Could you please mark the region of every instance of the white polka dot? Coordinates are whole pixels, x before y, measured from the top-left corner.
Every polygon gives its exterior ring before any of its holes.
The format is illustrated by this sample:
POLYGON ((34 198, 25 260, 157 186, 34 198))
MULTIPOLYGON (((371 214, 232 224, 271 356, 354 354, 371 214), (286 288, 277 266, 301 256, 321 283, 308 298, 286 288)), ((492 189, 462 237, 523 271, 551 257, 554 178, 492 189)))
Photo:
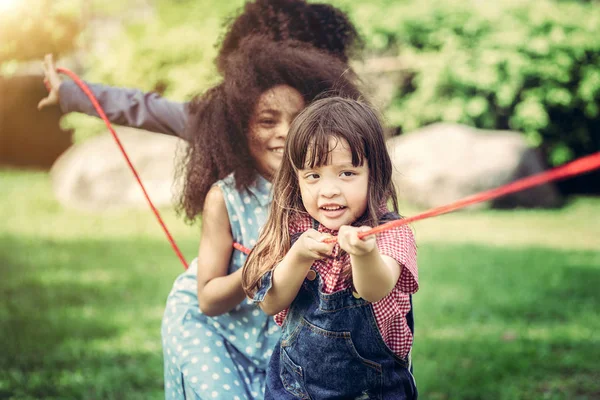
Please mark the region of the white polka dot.
POLYGON ((171 386, 171 383, 169 382, 166 383, 166 387, 168 390, 171 386))
POLYGON ((252 393, 251 391, 251 393, 253 397, 257 397, 258 395, 258 393, 257 393, 253 391, 252 393))
POLYGON ((244 380, 247 385, 251 384, 250 383, 249 377, 248 379, 247 376, 244 380))
POLYGON ((171 309, 172 312, 175 313, 177 309, 176 308, 174 305, 171 309))
POLYGON ((203 350, 204 353, 208 353, 210 352, 210 348, 208 347, 204 347, 203 350))
POLYGON ((234 382, 233 382, 236 386, 240 386, 240 382, 238 380, 234 380, 234 382))
POLYGON ((249 204, 251 201, 251 199, 250 198, 246 196, 243 201, 244 201, 245 204, 249 204))
POLYGON ((201 387, 202 390, 204 390, 208 389, 208 384, 202 384, 201 387))
POLYGON ((248 369, 248 370, 251 375, 254 374, 255 370, 256 369, 252 366, 251 365, 248 369))
POLYGON ((207 330, 206 332, 206 336, 210 337, 214 334, 212 332, 207 330))
POLYGON ((230 374, 231 372, 231 370, 229 368, 225 367, 224 370, 225 373, 230 374))
POLYGON ((219 362, 221 361, 219 357, 214 357, 213 360, 218 363, 219 362))
POLYGON ((173 344, 177 343, 177 339, 174 335, 172 338, 172 343, 175 343, 173 344))
POLYGON ((206 365, 202 365, 201 369, 202 371, 206 371, 208 370, 208 366, 206 365))
POLYGON ((223 387, 225 390, 230 390, 231 388, 231 386, 227 384, 224 384, 223 387))
POLYGON ((218 392, 214 391, 211 393, 212 398, 213 397, 214 398, 218 397, 218 392))
POLYGON ((203 326, 199 323, 195 323, 195 327, 197 328, 201 328, 203 326))
POLYGON ((244 334, 244 338, 247 339, 249 339, 250 336, 248 332, 245 332, 244 334))
POLYGON ((239 209, 242 213, 246 210, 245 209, 244 206, 240 206, 239 209))
POLYGON ((234 215, 232 218, 233 221, 238 221, 239 219, 237 215, 234 215))
POLYGON ((197 357, 193 357, 191 361, 194 365, 195 364, 198 362, 198 358, 197 357))
POLYGON ((199 345, 200 342, 199 339, 194 339, 193 344, 195 345, 199 345))
POLYGON ((260 348, 262 347, 262 343, 261 342, 257 342, 255 345, 256 348, 260 348))
POLYGON ((263 209, 260 207, 256 207, 258 208, 255 208, 254 212, 257 214, 259 214, 263 212, 263 209))
POLYGON ((184 350, 186 351, 183 351, 182 355, 184 356, 182 357, 187 357, 189 355, 189 351, 188 350, 184 350))
POLYGON ((253 220, 250 218, 248 218, 247 221, 249 225, 252 225, 253 224, 253 220))
POLYGON ((197 383, 198 382, 198 378, 194 376, 194 377, 191 378, 191 382, 193 383, 197 383))
POLYGON ((231 341, 232 341, 232 342, 237 340, 236 336, 232 335, 229 335, 228 339, 231 341))
POLYGON ((189 370, 188 369, 184 369, 182 372, 183 372, 183 375, 187 377, 189 373, 189 370))
POLYGON ((176 363, 176 357, 172 357, 172 359, 171 359, 173 363, 176 363))
POLYGON ((188 331, 184 331, 183 333, 183 337, 184 337, 186 338, 190 336, 190 332, 188 331))
POLYGON ((241 400, 239 396, 234 396, 234 400, 241 400))
POLYGON ((170 355, 171 355, 171 350, 169 349, 167 349, 167 354, 170 355))
POLYGON ((232 323, 231 322, 228 326, 229 329, 234 329, 235 327, 236 326, 232 323))
MULTIPOLYGON (((250 322, 249 321, 247 317, 243 317, 242 320, 246 323, 250 322)), ((249 299, 248 301, 251 303, 251 302, 249 299)))
POLYGON ((251 246, 255 246, 256 244, 256 240, 253 239, 249 241, 249 243, 251 246))
POLYGON ((213 325, 215 328, 220 328, 221 326, 219 322, 214 322, 213 325))
POLYGON ((212 379, 216 380, 220 378, 220 377, 217 373, 213 373, 212 375, 212 379))
POLYGON ((246 229, 243 227, 241 227, 241 233, 244 234, 246 233, 246 229))
POLYGON ((250 347, 246 347, 246 352, 247 354, 251 354, 253 353, 253 349, 250 347))
POLYGON ((232 203, 235 199, 232 193, 229 193, 228 196, 229 201, 232 201, 232 203))
POLYGON ((261 313, 257 310, 254 310, 252 313, 253 316, 259 316, 260 314, 261 313))
POLYGON ((223 344, 222 341, 216 341, 215 343, 217 347, 222 347, 223 344))

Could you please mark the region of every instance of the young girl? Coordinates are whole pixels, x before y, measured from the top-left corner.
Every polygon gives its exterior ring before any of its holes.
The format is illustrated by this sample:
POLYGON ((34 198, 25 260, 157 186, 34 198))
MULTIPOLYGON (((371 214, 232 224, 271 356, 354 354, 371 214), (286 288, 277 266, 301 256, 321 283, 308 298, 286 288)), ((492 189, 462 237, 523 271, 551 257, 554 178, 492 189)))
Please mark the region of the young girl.
POLYGON ((319 100, 310 105, 294 120, 287 139, 282 165, 274 181, 274 203, 262 232, 243 269, 243 290, 283 327, 283 334, 268 365, 265 399, 415 399, 417 390, 409 368, 409 355, 413 338, 407 318, 410 308, 410 295, 418 290, 415 242, 410 228, 402 226, 360 239, 358 234, 385 221, 398 218, 395 192, 391 178, 392 165, 386 149, 381 125, 372 109, 361 102, 337 97, 319 100), (391 198, 394 213, 388 212, 387 203, 391 198), (327 242, 332 236, 337 238, 337 244, 327 242))
POLYGON ((271 179, 280 166, 287 132, 293 118, 322 92, 332 91, 342 94, 357 96, 358 91, 352 82, 354 78, 344 62, 305 44, 293 41, 275 42, 263 37, 248 37, 239 49, 230 55, 225 69, 223 82, 211 89, 193 104, 187 135, 190 139, 185 166, 185 180, 181 206, 190 220, 202 213, 202 233, 198 257, 176 281, 167 301, 162 330, 165 365, 165 387, 167 399, 262 399, 267 362, 280 335, 280 328, 252 302, 246 301, 241 283, 241 267, 247 257, 232 247, 234 242, 252 248, 266 217, 270 203, 271 179))

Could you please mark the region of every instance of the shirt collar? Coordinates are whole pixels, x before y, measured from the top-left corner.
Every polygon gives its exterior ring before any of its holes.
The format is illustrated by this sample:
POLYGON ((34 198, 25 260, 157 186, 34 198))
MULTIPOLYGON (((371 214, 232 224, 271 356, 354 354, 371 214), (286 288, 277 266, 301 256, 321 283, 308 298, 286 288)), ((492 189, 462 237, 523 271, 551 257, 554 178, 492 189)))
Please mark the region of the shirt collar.
POLYGON ((272 199, 272 183, 270 182, 260 174, 257 174, 255 181, 250 185, 248 187, 248 191, 255 196, 261 206, 266 207, 271 203, 272 199))

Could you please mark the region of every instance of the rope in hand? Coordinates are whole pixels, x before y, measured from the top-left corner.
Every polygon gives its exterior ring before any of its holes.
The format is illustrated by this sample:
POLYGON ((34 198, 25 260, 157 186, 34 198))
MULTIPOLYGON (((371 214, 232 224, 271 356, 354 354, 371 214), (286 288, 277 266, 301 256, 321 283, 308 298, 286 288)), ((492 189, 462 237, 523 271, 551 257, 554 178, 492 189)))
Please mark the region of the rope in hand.
MULTIPOLYGON (((500 187, 475 194, 447 205, 434 208, 412 217, 391 221, 358 234, 360 239, 390 229, 417 221, 448 213, 478 203, 495 199, 502 196, 534 187, 549 182, 564 179, 589 172, 600 168, 600 152, 598 152, 544 172, 521 179, 500 187)), ((72 71, 62 68, 57 68, 58 72, 68 75, 84 92, 88 96, 96 110, 107 126, 127 162, 143 192, 145 197, 178 257, 186 269, 188 265, 157 210, 150 199, 142 182, 135 168, 129 158, 110 122, 96 99, 87 86, 72 71)), ((238 243, 234 243, 232 247, 248 255, 251 250, 238 243)), ((335 236, 324 241, 330 243, 338 240, 335 236)))
POLYGON ((172 247, 185 269, 187 269, 188 264, 179 248, 170 233, 159 212, 152 202, 145 188, 137 171, 128 156, 122 144, 102 108, 93 94, 87 86, 76 74, 69 70, 64 68, 57 68, 57 71, 70 77, 83 91, 91 101, 99 116, 105 123, 111 133, 141 189, 145 198, 157 219, 172 247))

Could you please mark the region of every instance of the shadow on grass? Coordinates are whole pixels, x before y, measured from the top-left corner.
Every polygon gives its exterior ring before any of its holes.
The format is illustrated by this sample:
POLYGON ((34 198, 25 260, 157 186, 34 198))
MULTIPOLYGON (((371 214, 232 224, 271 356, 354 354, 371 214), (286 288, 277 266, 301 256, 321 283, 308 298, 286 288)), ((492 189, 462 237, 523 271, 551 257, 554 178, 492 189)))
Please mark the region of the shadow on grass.
POLYGON ((420 247, 419 258, 421 290, 415 297, 417 327, 414 357, 417 377, 425 399, 503 399, 528 398, 559 399, 600 399, 597 383, 600 377, 596 363, 600 356, 600 341, 595 333, 600 329, 600 297, 597 293, 600 286, 600 251, 565 251, 537 248, 516 249, 474 245, 437 245, 420 247))
POLYGON ((160 350, 160 320, 164 303, 174 279, 183 269, 166 244, 145 238, 109 241, 83 240, 60 242, 3 235, 0 239, 0 329, 3 344, 0 356, 0 398, 40 398, 133 399, 162 398, 162 354, 160 350))

